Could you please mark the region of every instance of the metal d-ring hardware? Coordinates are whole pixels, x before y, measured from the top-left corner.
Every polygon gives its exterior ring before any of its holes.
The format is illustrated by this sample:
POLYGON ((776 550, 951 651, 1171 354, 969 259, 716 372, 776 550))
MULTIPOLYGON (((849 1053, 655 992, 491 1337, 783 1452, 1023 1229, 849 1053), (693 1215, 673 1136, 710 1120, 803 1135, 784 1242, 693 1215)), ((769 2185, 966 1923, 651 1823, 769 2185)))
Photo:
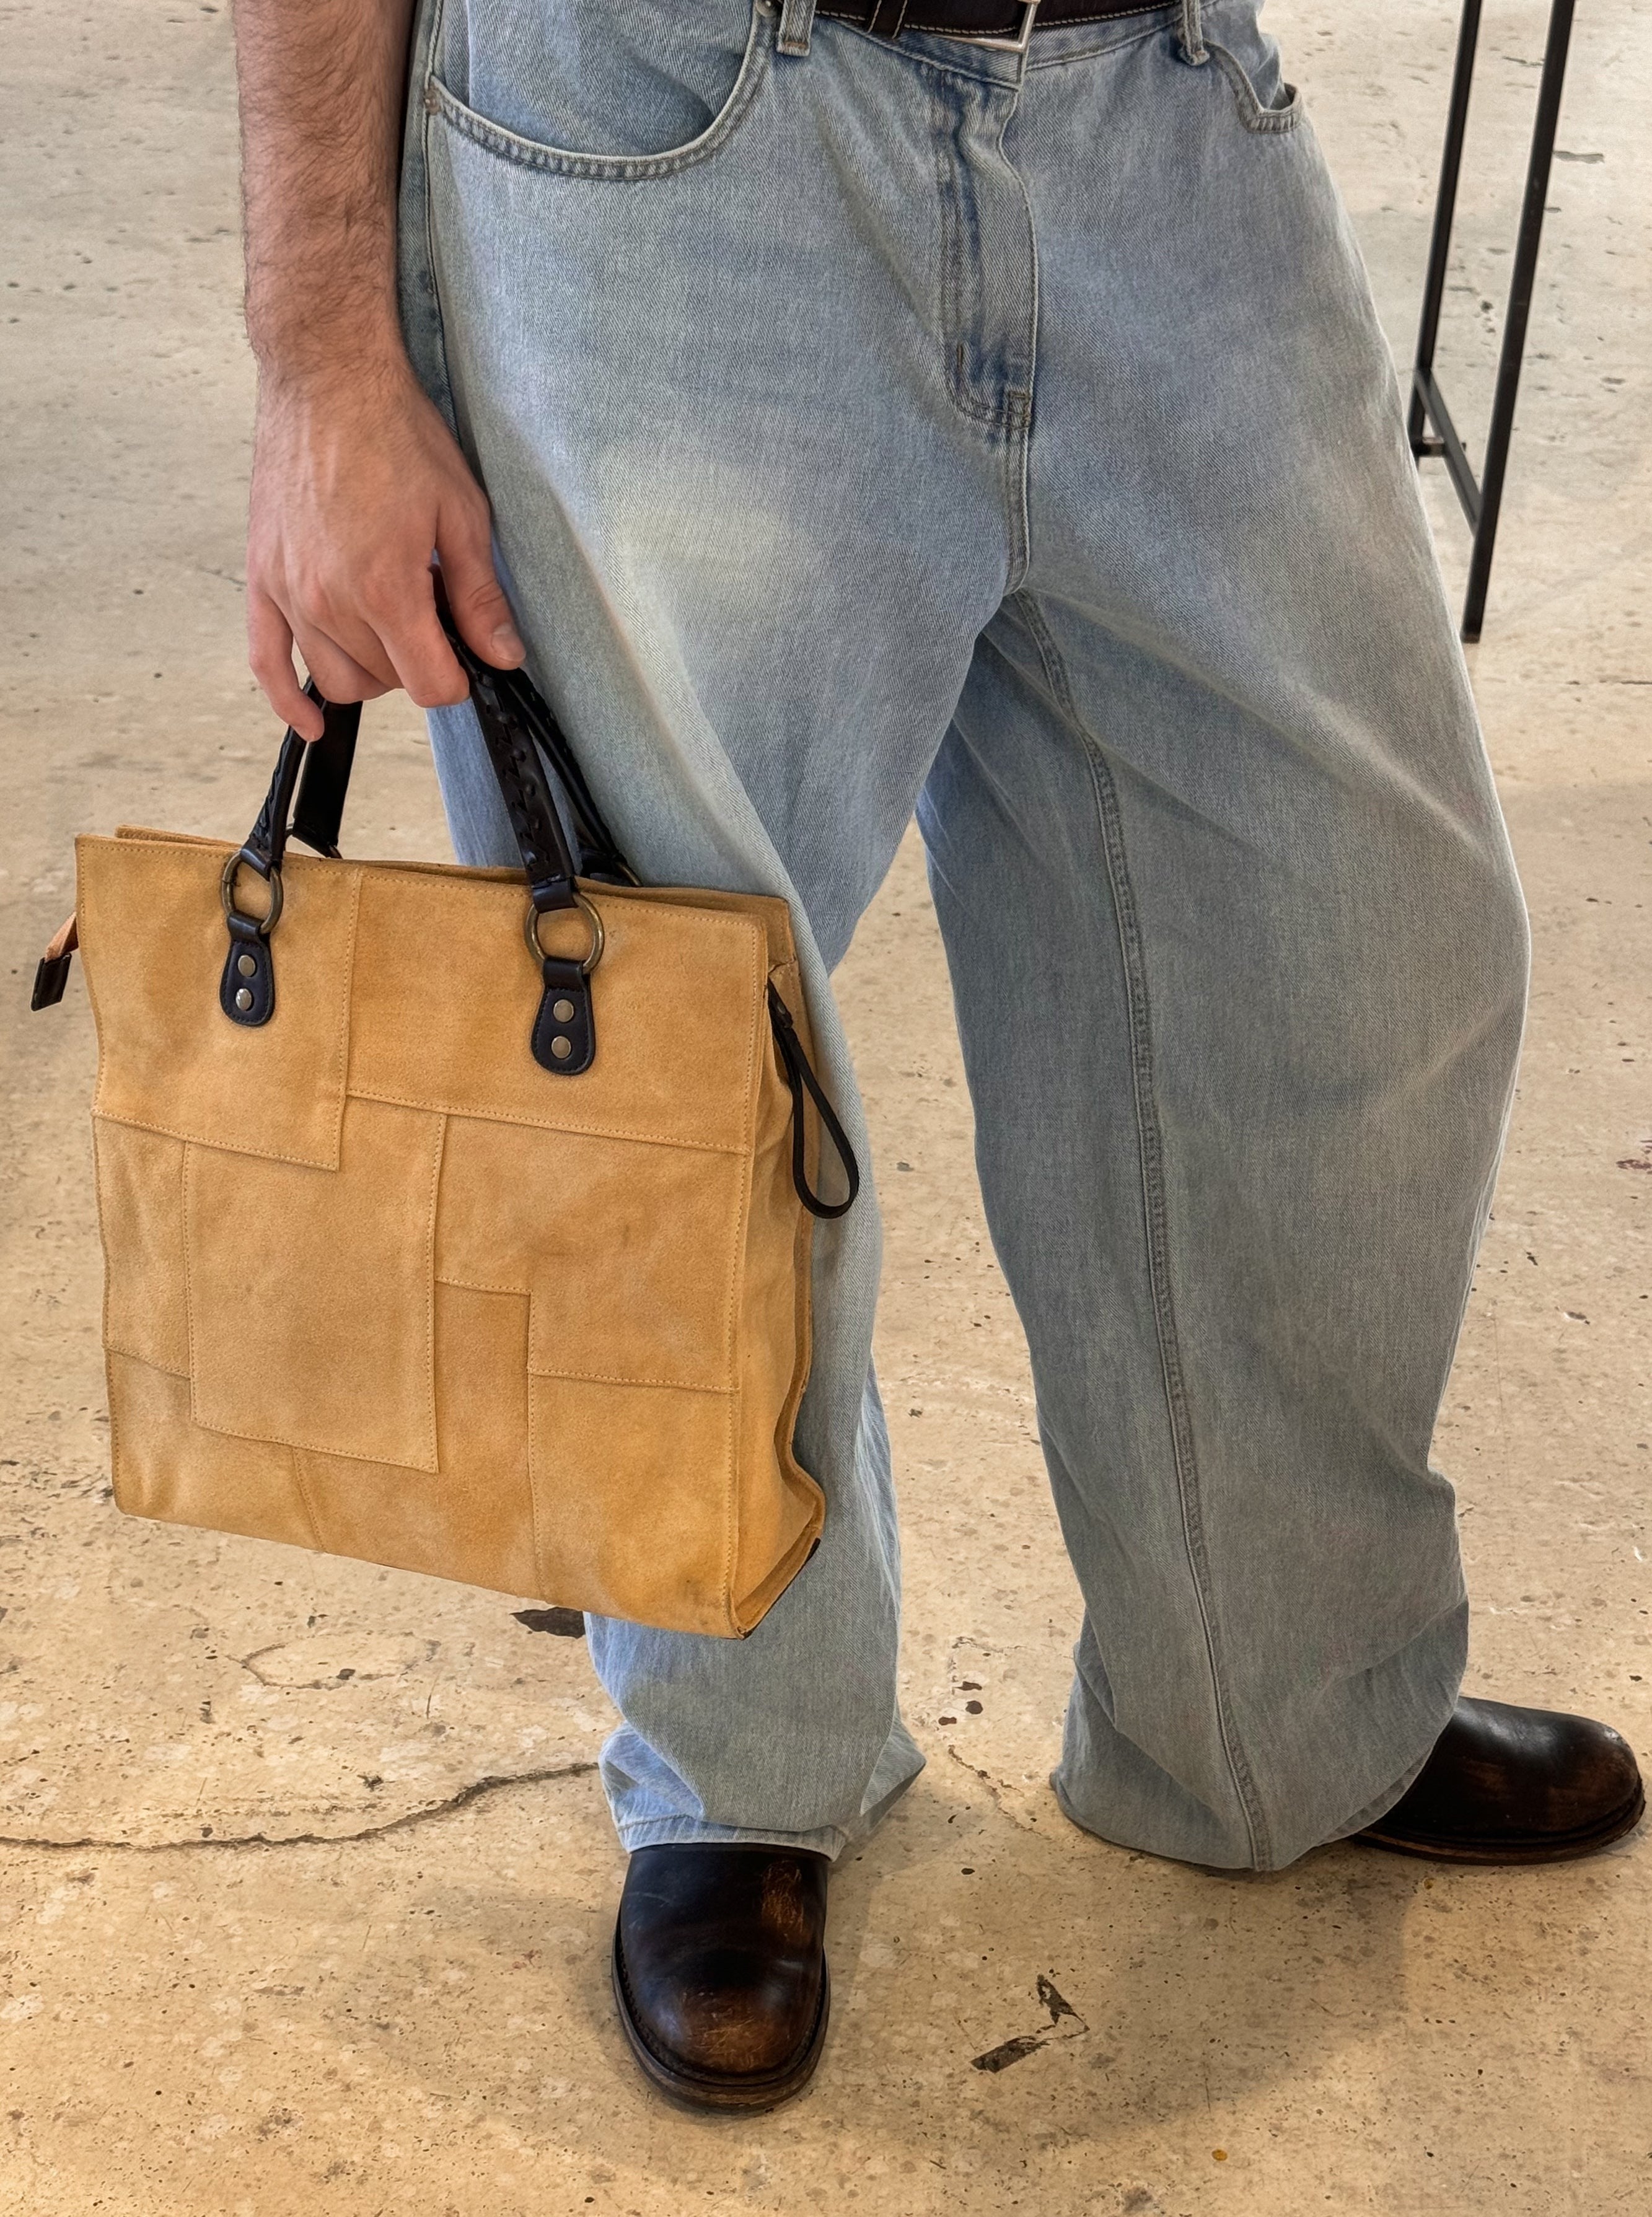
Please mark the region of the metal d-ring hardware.
MULTIPOLYGON (((600 914, 585 895, 576 891, 573 897, 575 904, 585 914, 591 927, 591 942, 588 954, 578 966, 581 977, 588 979, 602 959, 605 945, 605 931, 600 914)), ((539 924, 544 913, 530 902, 524 917, 524 937, 529 951, 541 962, 549 959, 539 938, 539 924)))
POLYGON ((254 925, 259 936, 267 938, 282 915, 284 897, 280 868, 270 867, 264 879, 270 890, 270 905, 264 917, 257 918, 235 909, 233 897, 235 878, 240 866, 251 860, 244 848, 229 855, 220 879, 220 893, 226 920, 232 924, 237 920, 254 925))

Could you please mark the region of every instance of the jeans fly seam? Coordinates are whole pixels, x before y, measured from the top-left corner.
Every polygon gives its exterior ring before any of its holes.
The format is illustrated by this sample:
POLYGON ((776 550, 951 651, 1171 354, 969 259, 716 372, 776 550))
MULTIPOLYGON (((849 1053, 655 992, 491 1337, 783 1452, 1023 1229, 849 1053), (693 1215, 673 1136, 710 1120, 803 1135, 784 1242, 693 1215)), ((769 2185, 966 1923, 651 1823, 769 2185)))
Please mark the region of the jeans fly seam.
POLYGON ((1010 556, 1005 590, 1007 597, 1018 592, 1030 570, 1030 522, 1027 479, 1032 394, 1023 388, 1012 388, 1005 397, 1004 458, 1005 501, 1010 531, 1010 556))
POLYGON ((942 311, 947 387, 951 402, 960 413, 991 429, 1001 428, 1001 410, 977 400, 970 388, 967 361, 966 316, 963 279, 966 226, 961 166, 955 155, 953 120, 939 99, 933 103, 936 120, 936 176, 942 217, 942 311))
MULTIPOLYGON (((942 315, 949 395, 957 412, 999 434, 1005 440, 1005 490, 1014 545, 1007 591, 1025 574, 1027 534, 1024 441, 1032 398, 1030 389, 1006 385, 987 401, 975 396, 968 370, 964 274, 966 243, 973 229, 978 266, 985 256, 980 204, 964 190, 964 161, 957 148, 967 119, 954 120, 942 103, 936 101, 936 172, 942 219, 942 315), (1016 483, 1018 459, 1020 465, 1018 494, 1016 483)), ((1012 172, 1026 206, 1029 238, 1031 235, 1031 213, 1024 182, 1003 155, 1003 137, 1010 119, 1007 112, 996 143, 999 154, 1012 172)), ((985 322, 987 287, 977 277, 975 323, 985 322)), ((1034 302, 1028 338, 1029 359, 1036 339, 1036 300, 1035 278, 1034 302)))
POLYGON ((1024 386, 1011 388, 1005 398, 1006 440, 1006 499, 1012 510, 1012 546, 1007 593, 1018 594, 1030 569, 1030 449, 1036 384, 1040 300, 1040 273, 1036 224, 1030 195, 1022 174, 1010 158, 1004 145, 1013 108, 1006 108, 996 147, 999 157, 1016 182, 1025 218, 1030 280, 1026 336, 1026 381, 1024 386))
POLYGON ((1061 653, 1032 596, 1022 593, 1016 601, 1033 637, 1056 704, 1084 746, 1088 758, 1124 974, 1132 1076, 1153 1306, 1186 1552, 1205 1645, 1217 1728, 1246 1824, 1254 1866, 1265 1869, 1270 1863, 1267 1825, 1252 1774, 1230 1720, 1211 1608, 1210 1561, 1203 1526, 1197 1463, 1169 1275, 1168 1214, 1164 1178, 1162 1135, 1156 1110, 1151 1033, 1141 935, 1128 865, 1117 790, 1100 743, 1079 714, 1061 653))

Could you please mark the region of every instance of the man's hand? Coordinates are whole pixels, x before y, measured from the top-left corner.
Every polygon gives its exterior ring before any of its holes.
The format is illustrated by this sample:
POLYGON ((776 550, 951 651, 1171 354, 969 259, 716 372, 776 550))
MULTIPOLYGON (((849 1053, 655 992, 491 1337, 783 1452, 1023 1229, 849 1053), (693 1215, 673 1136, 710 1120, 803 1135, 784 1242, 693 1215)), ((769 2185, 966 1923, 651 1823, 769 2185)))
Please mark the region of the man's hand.
POLYGON ((306 738, 321 736, 322 714, 301 693, 291 657, 295 644, 325 698, 347 702, 402 686, 424 707, 463 700, 467 686, 436 615, 430 560, 439 559, 451 610, 466 640, 486 662, 512 667, 524 656, 492 565, 489 505, 439 414, 416 384, 397 323, 394 228, 397 159, 413 0, 238 0, 235 15, 242 124, 248 331, 261 369, 248 553, 250 663, 274 708, 306 738))
POLYGON ((518 664, 524 652, 492 563, 489 504, 444 423, 402 361, 393 359, 377 373, 312 376, 289 383, 267 375, 260 386, 247 560, 247 619, 251 667, 275 710, 306 739, 321 736, 322 713, 302 693, 291 659, 294 644, 324 697, 336 702, 369 699, 399 686, 422 707, 464 700, 467 685, 436 618, 430 559, 437 553, 449 602, 459 629, 479 656, 498 667, 518 664))

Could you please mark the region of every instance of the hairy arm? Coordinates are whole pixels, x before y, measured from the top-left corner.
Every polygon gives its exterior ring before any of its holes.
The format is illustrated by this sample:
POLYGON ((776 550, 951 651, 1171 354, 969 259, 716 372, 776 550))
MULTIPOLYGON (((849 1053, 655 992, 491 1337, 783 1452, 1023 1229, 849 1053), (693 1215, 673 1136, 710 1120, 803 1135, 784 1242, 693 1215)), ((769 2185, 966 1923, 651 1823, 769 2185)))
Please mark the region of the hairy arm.
POLYGON ((325 698, 361 701, 402 686, 421 707, 463 700, 466 682, 437 622, 430 564, 436 554, 458 626, 478 654, 500 666, 520 663, 523 651, 492 565, 489 506, 448 429, 414 379, 399 336, 394 276, 397 169, 412 0, 236 0, 236 32, 243 145, 247 327, 259 370, 247 569, 249 660, 274 709, 307 738, 320 736, 321 713, 304 697, 292 663, 294 645, 325 698))

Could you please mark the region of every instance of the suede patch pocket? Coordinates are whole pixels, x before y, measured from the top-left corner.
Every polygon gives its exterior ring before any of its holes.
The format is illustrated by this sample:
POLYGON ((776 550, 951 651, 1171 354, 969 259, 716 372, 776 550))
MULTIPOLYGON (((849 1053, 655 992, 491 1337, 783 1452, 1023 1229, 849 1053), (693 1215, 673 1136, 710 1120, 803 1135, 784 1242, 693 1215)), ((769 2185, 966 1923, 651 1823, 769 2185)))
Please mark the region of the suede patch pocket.
POLYGON ((195 1423, 217 1432, 430 1472, 437 1468, 434 1375, 434 1223, 443 1133, 442 1117, 352 1100, 342 1120, 339 1167, 334 1171, 189 1147, 184 1177, 184 1224, 192 1413, 195 1423))
POLYGON ((104 1341, 107 1352, 129 1357, 182 1377, 189 1372, 189 1346, 184 1295, 183 1201, 184 1143, 175 1139, 94 1117, 94 1134, 99 1218, 105 1252, 104 1341))
MULTIPOLYGON (((265 1026, 244 1028, 225 1016, 218 994, 229 942, 219 884, 230 849, 226 844, 126 832, 114 839, 84 837, 77 843, 81 950, 100 1041, 100 1074, 94 1110, 108 1119, 210 1146, 298 1164, 337 1166, 343 1101, 359 868, 290 857, 284 872, 284 915, 271 941, 275 977, 275 1010, 265 1026)), ((263 898, 251 871, 242 870, 238 900, 251 911, 263 898)))
POLYGON ((746 1169, 745 1156, 592 1138, 455 1117, 449 1125, 438 1220, 436 1274, 446 1283, 530 1294, 533 1312, 526 1366, 535 1373, 722 1391, 733 1386, 734 1297, 742 1246, 746 1169))

